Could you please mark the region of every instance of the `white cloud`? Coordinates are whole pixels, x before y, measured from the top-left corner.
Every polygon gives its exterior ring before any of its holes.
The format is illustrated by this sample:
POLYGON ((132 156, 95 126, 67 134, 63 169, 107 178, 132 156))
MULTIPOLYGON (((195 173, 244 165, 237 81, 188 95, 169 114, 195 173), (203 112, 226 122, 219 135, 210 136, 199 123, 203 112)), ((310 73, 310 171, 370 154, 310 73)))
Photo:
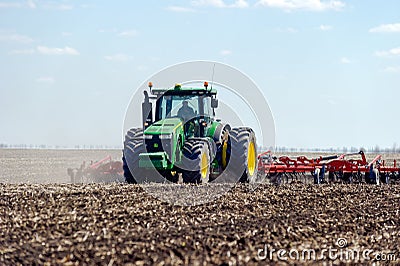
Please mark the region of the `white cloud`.
POLYGON ((131 57, 125 54, 121 54, 121 53, 119 54, 111 55, 103 57, 107 60, 112 61, 124 62, 129 60, 130 58, 131 57))
POLYGON ((35 52, 35 50, 33 49, 25 49, 21 50, 12 50, 10 53, 10 54, 15 55, 25 55, 34 54, 35 52))
POLYGON ((238 0, 236 1, 228 7, 239 8, 247 8, 249 5, 247 1, 243 0, 238 0))
POLYGON ((333 29, 333 27, 329 25, 320 25, 319 28, 319 30, 324 31, 328 31, 333 29))
POLYGON ((36 5, 33 0, 28 0, 27 3, 28 7, 31 7, 29 8, 35 9, 36 7, 36 5))
POLYGON ((397 67, 390 66, 392 67, 386 67, 384 70, 384 72, 395 73, 400 73, 400 66, 395 66, 397 67))
POLYGON ((24 3, 20 2, 0 2, 0 8, 30 8, 35 9, 36 7, 36 5, 34 1, 32 0, 28 0, 24 3))
POLYGON ((206 6, 221 7, 219 8, 225 7, 225 4, 223 0, 194 0, 196 1, 192 1, 192 5, 195 6, 206 6))
POLYGON ((245 8, 249 6, 248 2, 245 0, 237 0, 234 2, 230 4, 225 3, 223 0, 195 0, 191 2, 193 6, 209 6, 221 8, 245 8))
POLYGON ((43 8, 53 10, 58 10, 65 11, 74 9, 74 6, 69 4, 59 4, 55 2, 53 3, 48 3, 43 5, 43 8))
POLYGON ((20 3, 6 2, 0 2, 0 8, 20 8, 24 6, 20 3))
POLYGON ((352 63, 352 61, 346 57, 342 57, 340 60, 341 63, 344 64, 348 64, 352 63))
POLYGON ((400 54, 400 47, 396 47, 398 48, 394 48, 386 51, 379 51, 375 52, 375 55, 381 57, 383 57, 388 56, 386 57, 395 56, 399 56, 400 54))
POLYGON ((166 8, 168 10, 174 12, 179 12, 183 13, 188 12, 195 12, 195 9, 191 8, 184 7, 178 6, 170 6, 166 8))
POLYGON ((138 31, 134 29, 122 30, 122 31, 116 28, 104 28, 97 31, 100 33, 110 33, 115 34, 120 37, 134 37, 138 35, 139 33, 138 31))
POLYGON ((127 31, 123 31, 119 33, 118 32, 118 36, 123 37, 133 37, 137 35, 139 33, 135 30, 125 30, 127 31))
POLYGON ((393 24, 383 24, 381 25, 370 29, 369 32, 374 33, 385 33, 400 32, 400 23, 395 23, 393 24))
POLYGON ((287 11, 296 10, 322 11, 329 10, 340 10, 345 7, 345 3, 340 1, 334 0, 325 1, 317 0, 261 0, 256 3, 256 5, 261 5, 269 7, 277 8, 282 9, 287 11))
POLYGON ((37 50, 40 54, 51 55, 79 55, 79 52, 73 48, 67 46, 64 48, 51 48, 43 46, 39 46, 38 45, 37 50))
POLYGON ((0 32, 0 41, 9 42, 27 43, 29 43, 33 42, 33 39, 27 36, 11 32, 0 32))
POLYGON ((55 79, 52 77, 40 77, 36 79, 36 82, 43 83, 51 84, 55 82, 55 79))
POLYGON ((13 50, 8 54, 15 55, 28 55, 37 53, 45 55, 79 55, 78 51, 74 49, 69 47, 61 48, 51 48, 43 46, 39 46, 35 49, 25 49, 17 50, 13 50))
POLYGON ((224 50, 220 51, 220 54, 223 56, 227 56, 232 54, 232 51, 230 50, 224 50))

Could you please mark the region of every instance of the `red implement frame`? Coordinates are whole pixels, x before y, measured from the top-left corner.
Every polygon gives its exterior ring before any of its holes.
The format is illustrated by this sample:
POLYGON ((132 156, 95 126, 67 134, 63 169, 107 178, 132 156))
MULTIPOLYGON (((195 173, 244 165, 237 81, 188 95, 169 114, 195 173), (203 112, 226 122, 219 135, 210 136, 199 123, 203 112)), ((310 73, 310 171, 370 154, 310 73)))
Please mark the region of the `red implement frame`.
POLYGON ((86 162, 83 162, 79 168, 68 168, 68 174, 71 178, 71 183, 80 182, 110 182, 114 181, 123 180, 123 173, 122 162, 118 161, 113 161, 110 155, 96 162, 91 162, 86 168, 86 162))
POLYGON ((389 179, 400 179, 400 167, 397 167, 397 162, 395 159, 392 165, 386 167, 384 159, 382 161, 382 155, 378 155, 369 163, 363 151, 356 153, 352 153, 339 155, 335 155, 315 158, 310 159, 304 156, 299 156, 295 158, 290 158, 287 156, 276 157, 272 155, 271 150, 258 155, 258 170, 259 176, 273 177, 286 177, 287 181, 290 177, 293 180, 299 176, 308 174, 314 177, 314 183, 320 183, 330 181, 345 181, 350 183, 354 182, 381 183, 390 183, 389 179), (325 180, 324 174, 328 172, 328 180, 325 180), (354 159, 354 156, 360 156, 360 159, 354 159))

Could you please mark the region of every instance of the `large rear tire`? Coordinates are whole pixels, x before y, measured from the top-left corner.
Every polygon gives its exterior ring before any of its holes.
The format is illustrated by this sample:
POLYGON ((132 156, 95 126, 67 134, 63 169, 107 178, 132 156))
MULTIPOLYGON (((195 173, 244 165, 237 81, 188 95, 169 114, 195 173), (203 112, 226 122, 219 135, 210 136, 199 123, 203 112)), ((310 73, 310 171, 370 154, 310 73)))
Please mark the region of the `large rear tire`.
POLYGON ((125 180, 128 183, 132 184, 136 184, 139 177, 140 177, 139 164, 139 154, 145 152, 145 148, 143 136, 143 130, 140 128, 131 128, 127 133, 125 137, 124 147, 122 161, 123 159, 123 168, 125 180))
POLYGON ((182 177, 184 183, 194 183, 201 184, 209 182, 210 172, 210 164, 211 164, 209 147, 206 141, 198 140, 190 140, 190 139, 186 141, 183 149, 182 166, 182 177))
POLYGON ((230 157, 227 169, 229 169, 229 174, 233 175, 234 179, 242 183, 250 183, 255 182, 257 175, 257 151, 256 138, 254 132, 251 128, 234 128, 229 132, 230 146, 231 148, 230 157))

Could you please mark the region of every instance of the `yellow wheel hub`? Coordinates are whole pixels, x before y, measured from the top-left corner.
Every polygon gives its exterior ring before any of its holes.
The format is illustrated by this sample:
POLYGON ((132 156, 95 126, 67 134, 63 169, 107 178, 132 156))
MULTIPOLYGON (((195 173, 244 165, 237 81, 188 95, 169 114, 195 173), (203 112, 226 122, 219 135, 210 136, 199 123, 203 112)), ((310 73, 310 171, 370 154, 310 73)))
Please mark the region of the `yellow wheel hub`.
POLYGON ((201 176, 203 179, 207 177, 209 163, 208 162, 208 158, 206 153, 203 153, 201 159, 201 176))
POLYGON ((248 150, 247 159, 248 157, 247 166, 249 175, 253 175, 255 171, 256 165, 255 145, 253 141, 252 140, 249 145, 248 150))
POLYGON ((223 143, 222 150, 222 165, 223 169, 225 169, 227 165, 227 151, 228 145, 226 141, 223 143))

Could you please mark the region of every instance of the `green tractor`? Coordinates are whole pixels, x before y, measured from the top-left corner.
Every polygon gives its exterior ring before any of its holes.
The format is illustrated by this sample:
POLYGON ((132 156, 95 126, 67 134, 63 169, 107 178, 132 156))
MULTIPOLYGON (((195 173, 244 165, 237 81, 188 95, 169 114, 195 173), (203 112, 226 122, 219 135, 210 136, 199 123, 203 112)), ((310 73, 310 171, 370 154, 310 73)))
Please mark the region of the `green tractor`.
POLYGON ((217 91, 204 82, 204 87, 196 88, 183 87, 178 84, 173 88, 166 89, 156 88, 149 81, 150 97, 148 92, 144 90, 144 101, 142 105, 143 128, 131 128, 125 135, 123 158, 123 165, 125 180, 129 183, 164 182, 168 180, 177 183, 180 175, 184 183, 205 183, 217 179, 223 182, 251 182, 256 175, 257 167, 257 150, 255 134, 251 128, 245 127, 231 128, 230 125, 215 118, 215 110, 218 106, 218 101, 216 97, 217 91))

